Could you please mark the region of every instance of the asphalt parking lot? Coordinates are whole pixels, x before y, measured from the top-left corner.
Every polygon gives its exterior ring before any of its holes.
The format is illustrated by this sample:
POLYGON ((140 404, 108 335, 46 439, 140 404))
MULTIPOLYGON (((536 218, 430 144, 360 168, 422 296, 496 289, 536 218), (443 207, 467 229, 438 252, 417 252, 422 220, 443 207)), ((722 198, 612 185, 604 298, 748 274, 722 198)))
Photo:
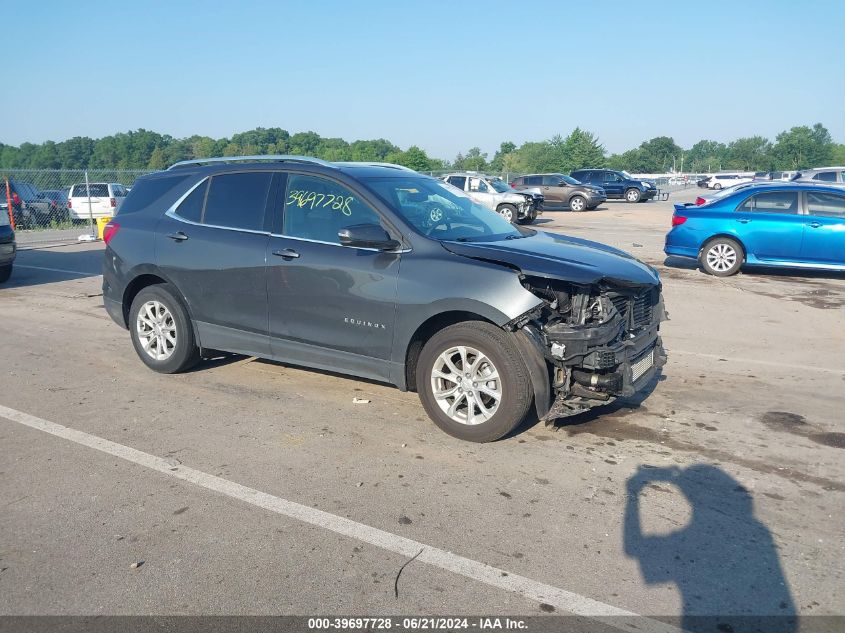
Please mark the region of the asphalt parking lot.
POLYGON ((560 614, 669 616, 743 613, 753 603, 758 614, 845 615, 845 421, 845 275, 751 270, 726 280, 707 276, 685 261, 666 259, 661 250, 673 202, 695 198, 696 190, 674 193, 669 201, 634 205, 610 201, 591 213, 546 212, 537 227, 606 242, 630 252, 661 270, 669 319, 661 328, 670 360, 644 400, 622 402, 548 428, 539 423, 495 444, 473 445, 449 438, 429 422, 415 394, 374 383, 242 357, 216 358, 183 375, 165 376, 148 371, 135 356, 128 335, 107 318, 100 294, 101 243, 21 250, 12 279, 0 289, 0 446, 0 614, 560 614))

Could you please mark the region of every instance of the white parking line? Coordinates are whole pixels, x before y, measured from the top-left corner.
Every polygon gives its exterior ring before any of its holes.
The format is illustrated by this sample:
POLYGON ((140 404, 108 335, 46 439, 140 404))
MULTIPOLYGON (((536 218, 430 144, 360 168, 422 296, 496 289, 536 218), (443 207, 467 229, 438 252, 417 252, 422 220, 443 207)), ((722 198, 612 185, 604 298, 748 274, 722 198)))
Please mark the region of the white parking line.
POLYGON ((171 477, 177 478, 280 515, 301 521, 344 536, 356 539, 409 558, 421 551, 416 560, 541 603, 545 603, 572 614, 597 618, 611 618, 603 621, 612 626, 628 631, 632 628, 657 633, 680 633, 677 628, 563 589, 494 567, 441 549, 336 515, 265 493, 183 465, 176 466, 162 458, 10 408, 0 405, 0 417, 128 461, 171 477))
POLYGON ((101 273, 93 273, 62 269, 26 265, 15 263, 14 268, 20 268, 37 270, 61 273, 86 277, 92 277, 101 276, 101 273))

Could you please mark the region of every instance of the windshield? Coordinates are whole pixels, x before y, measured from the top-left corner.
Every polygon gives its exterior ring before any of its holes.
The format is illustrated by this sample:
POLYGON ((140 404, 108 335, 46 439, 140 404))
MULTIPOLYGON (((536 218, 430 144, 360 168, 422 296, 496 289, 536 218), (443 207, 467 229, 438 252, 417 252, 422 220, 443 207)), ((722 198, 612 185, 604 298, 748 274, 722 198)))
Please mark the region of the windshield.
POLYGON ((581 185, 582 183, 578 180, 569 176, 565 175, 561 175, 561 180, 567 184, 572 185, 581 185))
POLYGON ((491 241, 524 237, 523 233, 495 212, 478 204, 457 188, 441 181, 423 177, 408 176, 397 178, 373 178, 365 181, 369 188, 419 232, 433 239, 449 241, 491 241))
POLYGON ((499 193, 503 193, 508 192, 513 190, 511 186, 500 179, 493 179, 488 181, 495 191, 499 193))
POLYGON ((625 179, 632 180, 634 179, 632 175, 625 171, 622 171, 620 172, 625 179))

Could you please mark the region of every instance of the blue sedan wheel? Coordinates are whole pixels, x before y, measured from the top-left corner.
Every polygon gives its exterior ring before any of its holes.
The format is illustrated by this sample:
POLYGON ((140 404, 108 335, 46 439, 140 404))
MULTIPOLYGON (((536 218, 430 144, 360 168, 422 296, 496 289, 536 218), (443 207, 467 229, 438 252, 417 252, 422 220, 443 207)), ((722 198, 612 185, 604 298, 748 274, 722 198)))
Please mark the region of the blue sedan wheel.
POLYGON ((741 246, 734 240, 724 237, 719 237, 710 241, 702 248, 699 258, 700 263, 705 272, 715 276, 726 277, 737 273, 742 265, 744 258, 744 252, 741 246))

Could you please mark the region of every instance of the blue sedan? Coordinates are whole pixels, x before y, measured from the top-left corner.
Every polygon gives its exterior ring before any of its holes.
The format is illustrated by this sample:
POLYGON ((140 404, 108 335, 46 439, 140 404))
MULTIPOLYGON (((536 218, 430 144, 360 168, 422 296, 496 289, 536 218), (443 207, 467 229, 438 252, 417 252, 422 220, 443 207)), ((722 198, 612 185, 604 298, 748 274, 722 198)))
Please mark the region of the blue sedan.
POLYGON ((736 274, 743 265, 783 267, 845 271, 845 188, 792 182, 764 184, 740 188, 701 206, 676 204, 672 220, 672 228, 666 237, 664 250, 666 254, 697 259, 705 272, 722 277, 736 274))

